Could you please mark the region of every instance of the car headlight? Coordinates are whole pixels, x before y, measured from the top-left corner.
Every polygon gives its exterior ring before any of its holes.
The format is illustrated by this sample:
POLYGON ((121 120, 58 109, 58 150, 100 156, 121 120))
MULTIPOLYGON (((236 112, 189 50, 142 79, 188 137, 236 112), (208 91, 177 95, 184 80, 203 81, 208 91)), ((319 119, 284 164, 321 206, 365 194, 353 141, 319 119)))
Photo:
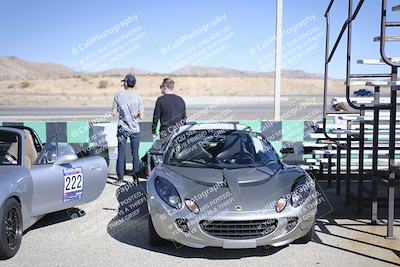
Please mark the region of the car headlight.
POLYGON ((312 189, 314 185, 313 181, 312 181, 305 176, 303 176, 296 180, 296 181, 293 185, 291 193, 291 203, 293 207, 298 207, 302 205, 311 193, 312 189))
POLYGON ((285 209, 287 203, 287 199, 284 197, 282 197, 278 199, 275 206, 276 211, 279 213, 285 209))
POLYGON ((187 199, 186 198, 185 203, 186 207, 192 212, 196 214, 197 214, 201 211, 200 210, 198 206, 193 200, 187 199))
POLYGON ((179 195, 177 190, 173 184, 164 178, 160 177, 156 177, 155 182, 155 187, 158 194, 163 201, 167 204, 173 208, 179 209, 181 206, 181 199, 179 195))

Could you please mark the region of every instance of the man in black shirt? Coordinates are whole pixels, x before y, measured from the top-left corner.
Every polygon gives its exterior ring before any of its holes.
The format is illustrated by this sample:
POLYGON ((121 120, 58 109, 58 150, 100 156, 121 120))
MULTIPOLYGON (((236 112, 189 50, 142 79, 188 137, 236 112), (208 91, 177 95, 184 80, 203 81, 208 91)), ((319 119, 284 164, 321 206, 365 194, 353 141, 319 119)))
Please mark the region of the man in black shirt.
POLYGON ((173 93, 174 85, 175 84, 173 80, 169 78, 165 78, 160 86, 161 92, 163 95, 157 99, 153 116, 152 131, 154 140, 156 137, 156 132, 158 121, 160 121, 160 138, 165 141, 174 131, 186 123, 186 109, 184 100, 179 96, 178 96, 173 93))

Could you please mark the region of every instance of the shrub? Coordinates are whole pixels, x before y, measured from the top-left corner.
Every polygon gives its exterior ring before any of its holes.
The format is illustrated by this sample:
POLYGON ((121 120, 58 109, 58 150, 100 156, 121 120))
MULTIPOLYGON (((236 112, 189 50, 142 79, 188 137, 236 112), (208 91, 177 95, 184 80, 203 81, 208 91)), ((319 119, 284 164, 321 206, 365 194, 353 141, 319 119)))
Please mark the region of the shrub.
POLYGON ((20 88, 21 87, 22 88, 26 88, 30 86, 31 85, 28 81, 25 81, 21 82, 20 88))
POLYGON ((108 86, 108 81, 104 80, 101 80, 99 83, 98 88, 102 88, 101 89, 109 87, 108 86))

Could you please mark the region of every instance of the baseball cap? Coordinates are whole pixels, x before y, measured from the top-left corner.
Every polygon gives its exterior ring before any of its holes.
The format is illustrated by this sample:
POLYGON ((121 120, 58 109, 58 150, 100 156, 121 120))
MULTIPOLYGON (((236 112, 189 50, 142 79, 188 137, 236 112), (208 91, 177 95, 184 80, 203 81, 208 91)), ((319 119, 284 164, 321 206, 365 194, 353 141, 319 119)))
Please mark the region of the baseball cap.
POLYGON ((134 75, 131 74, 127 74, 123 80, 120 81, 122 82, 126 82, 126 84, 130 87, 134 87, 136 83, 136 77, 135 79, 134 75))

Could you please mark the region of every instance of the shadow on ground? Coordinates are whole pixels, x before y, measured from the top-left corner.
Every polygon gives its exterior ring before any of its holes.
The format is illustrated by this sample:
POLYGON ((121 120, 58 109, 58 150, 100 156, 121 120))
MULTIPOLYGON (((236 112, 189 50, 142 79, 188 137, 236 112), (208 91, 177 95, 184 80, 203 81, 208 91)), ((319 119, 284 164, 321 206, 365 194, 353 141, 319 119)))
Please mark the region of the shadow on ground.
POLYGON ((50 213, 46 215, 40 220, 25 231, 24 230, 24 234, 28 233, 29 231, 56 224, 64 222, 69 220, 78 218, 84 216, 85 216, 85 214, 84 210, 77 208, 70 208, 70 209, 58 211, 53 213, 50 213))
POLYGON ((156 247, 149 245, 148 238, 148 213, 145 190, 146 186, 146 182, 141 182, 136 186, 128 184, 124 187, 120 187, 117 192, 117 196, 120 206, 117 215, 108 223, 107 231, 113 238, 123 243, 133 246, 178 257, 189 258, 224 259, 239 259, 248 257, 267 256, 276 253, 287 246, 277 248, 273 247, 261 247, 253 249, 239 250, 228 250, 220 248, 208 248, 198 249, 190 248, 174 242, 168 242, 162 246, 156 247), (129 215, 128 219, 124 218, 129 215), (126 200, 130 198, 130 201, 126 200))
MULTIPOLYGON (((384 263, 390 264, 399 265, 400 261, 391 261, 384 255, 389 255, 392 253, 400 259, 400 245, 399 236, 394 240, 390 240, 386 239, 386 227, 387 209, 384 202, 379 202, 378 219, 376 224, 371 223, 371 207, 365 204, 361 212, 357 209, 357 204, 354 199, 348 204, 346 204, 344 194, 337 196, 334 183, 332 187, 328 187, 326 182, 319 182, 319 188, 328 204, 333 209, 316 220, 316 234, 314 240, 318 244, 365 257, 384 263), (324 234, 329 236, 335 240, 334 244, 322 241, 317 235, 324 234), (376 253, 377 250, 386 252, 383 254, 376 253), (335 229, 331 232, 329 229, 335 229), (369 248, 365 251, 366 246, 369 248)), ((400 206, 396 205, 394 225, 395 229, 400 229, 400 224, 399 216, 400 212, 400 206)), ((356 184, 351 184, 351 192, 357 192, 356 184)), ((399 190, 395 193, 399 195, 399 190)))
MULTIPOLYGON (((160 247, 154 247, 149 245, 148 240, 148 215, 145 190, 146 186, 146 182, 141 182, 137 185, 129 184, 118 189, 117 192, 117 198, 120 204, 117 215, 110 222, 106 231, 115 239, 123 243, 133 246, 178 257, 189 258, 224 259, 237 259, 249 257, 261 257, 274 254, 289 246, 286 246, 277 248, 273 247, 260 247, 255 249, 237 250, 227 250, 220 248, 215 248, 193 249, 176 243, 170 242, 160 247)), ((323 183, 319 185, 319 190, 325 198, 325 202, 317 215, 316 230, 313 241, 318 244, 372 259, 389 264, 398 264, 383 256, 375 255, 363 252, 360 248, 367 245, 399 256, 400 252, 394 243, 380 243, 385 241, 385 235, 373 228, 367 219, 369 218, 369 210, 365 208, 364 213, 358 214, 354 212, 355 205, 345 205, 342 197, 336 196, 332 188, 327 188, 326 184, 323 183), (350 235, 334 233, 327 229, 332 226, 337 227, 343 232, 350 231, 350 235), (323 233, 338 241, 334 244, 321 240, 323 233), (344 242, 348 242, 357 245, 345 248, 339 244, 344 242), (356 237, 361 234, 370 237, 365 240, 356 237)), ((373 227, 385 227, 384 221, 379 220, 378 225, 373 227)), ((395 227, 400 227, 400 221, 396 218, 395 227)), ((384 212, 382 214, 380 218, 384 218, 384 212)))

